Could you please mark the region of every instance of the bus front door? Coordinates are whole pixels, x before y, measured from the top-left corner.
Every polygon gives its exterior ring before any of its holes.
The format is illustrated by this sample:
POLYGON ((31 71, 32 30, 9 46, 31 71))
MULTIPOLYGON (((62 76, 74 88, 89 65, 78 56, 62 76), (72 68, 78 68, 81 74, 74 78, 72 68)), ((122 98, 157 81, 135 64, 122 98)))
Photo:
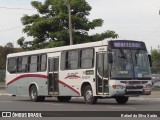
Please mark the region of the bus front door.
POLYGON ((108 79, 108 56, 107 52, 99 52, 97 53, 96 54, 96 88, 97 94, 102 94, 106 95, 104 94, 109 94, 108 79))
POLYGON ((48 61, 48 67, 49 65, 48 70, 48 77, 49 75, 48 80, 48 89, 49 95, 58 95, 59 93, 58 80, 59 82, 59 57, 52 57, 54 58, 49 58, 48 61))

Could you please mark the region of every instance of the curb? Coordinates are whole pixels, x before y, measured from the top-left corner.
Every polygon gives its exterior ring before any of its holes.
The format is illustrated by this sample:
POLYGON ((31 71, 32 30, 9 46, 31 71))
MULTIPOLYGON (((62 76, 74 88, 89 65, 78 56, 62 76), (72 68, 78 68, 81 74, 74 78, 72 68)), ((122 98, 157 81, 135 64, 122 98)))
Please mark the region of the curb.
POLYGON ((0 93, 0 96, 13 96, 11 94, 5 93, 0 93))
POLYGON ((0 91, 0 96, 12 96, 12 94, 9 94, 4 91, 0 91))
POLYGON ((0 96, 13 96, 10 94, 6 93, 5 87, 3 86, 4 87, 0 86, 0 96))

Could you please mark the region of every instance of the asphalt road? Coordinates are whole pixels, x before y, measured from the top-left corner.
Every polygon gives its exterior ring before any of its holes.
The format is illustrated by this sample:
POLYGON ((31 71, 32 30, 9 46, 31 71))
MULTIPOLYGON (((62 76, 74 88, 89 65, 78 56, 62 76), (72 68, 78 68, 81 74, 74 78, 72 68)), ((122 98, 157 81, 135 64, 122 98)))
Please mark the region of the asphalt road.
POLYGON ((127 104, 123 105, 118 105, 114 99, 102 99, 98 100, 97 104, 93 105, 89 105, 85 104, 83 98, 73 98, 69 103, 65 103, 57 102, 59 101, 55 98, 48 98, 43 102, 32 102, 29 97, 22 97, 16 96, 18 97, 6 96, 0 96, 0 111, 9 111, 7 110, 14 111, 85 111, 83 110, 88 111, 159 111, 160 109, 160 98, 140 98, 142 97, 134 98, 130 98, 127 104))
MULTIPOLYGON (((126 105, 118 105, 114 99, 102 99, 98 100, 97 104, 93 105, 88 105, 84 103, 84 99, 82 98, 72 98, 70 102, 69 103, 65 103, 57 102, 59 101, 55 98, 48 98, 43 102, 32 102, 29 97, 21 97, 19 96, 13 97, 9 95, 7 95, 1 91, 0 100, 0 111, 159 111, 160 109, 160 92, 152 92, 152 94, 151 96, 135 97, 131 97, 126 105)), ((71 120, 74 118, 65 118, 65 120, 71 120)), ((106 120, 107 119, 100 117, 102 118, 98 118, 100 120, 102 119, 106 120)), ((61 118, 56 118, 56 120, 63 119, 61 118)), ((90 118, 86 120, 94 120, 90 118)), ((80 120, 82 119, 80 118, 76 118, 80 120)), ((122 119, 117 118, 120 120, 122 119)), ((94 119, 98 119, 96 118, 94 118, 94 119)), ((111 120, 113 119, 112 117, 111 120)))

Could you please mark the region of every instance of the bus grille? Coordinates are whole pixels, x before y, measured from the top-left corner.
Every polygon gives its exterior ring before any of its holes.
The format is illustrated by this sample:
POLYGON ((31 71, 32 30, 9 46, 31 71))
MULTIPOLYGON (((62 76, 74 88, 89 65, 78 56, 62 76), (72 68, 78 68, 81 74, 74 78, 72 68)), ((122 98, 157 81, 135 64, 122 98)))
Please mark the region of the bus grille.
POLYGON ((143 89, 143 86, 126 86, 126 89, 143 89))
POLYGON ((138 94, 136 95, 142 95, 144 93, 141 91, 128 91, 127 90, 126 95, 131 95, 136 94, 134 95, 138 94))

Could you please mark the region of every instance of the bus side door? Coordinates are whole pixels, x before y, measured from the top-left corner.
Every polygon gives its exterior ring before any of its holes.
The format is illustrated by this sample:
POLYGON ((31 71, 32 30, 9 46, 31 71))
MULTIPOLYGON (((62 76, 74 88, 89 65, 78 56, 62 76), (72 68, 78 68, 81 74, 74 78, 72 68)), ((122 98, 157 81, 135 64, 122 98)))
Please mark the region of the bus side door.
POLYGON ((54 58, 49 58, 48 61, 48 77, 49 75, 48 80, 48 89, 49 95, 58 95, 59 93, 59 88, 58 84, 59 78, 59 57, 52 57, 54 58))
POLYGON ((96 88, 97 94, 107 94, 109 93, 109 89, 108 85, 109 81, 108 76, 109 73, 108 72, 109 65, 108 64, 108 53, 106 52, 97 52, 96 55, 96 88))

